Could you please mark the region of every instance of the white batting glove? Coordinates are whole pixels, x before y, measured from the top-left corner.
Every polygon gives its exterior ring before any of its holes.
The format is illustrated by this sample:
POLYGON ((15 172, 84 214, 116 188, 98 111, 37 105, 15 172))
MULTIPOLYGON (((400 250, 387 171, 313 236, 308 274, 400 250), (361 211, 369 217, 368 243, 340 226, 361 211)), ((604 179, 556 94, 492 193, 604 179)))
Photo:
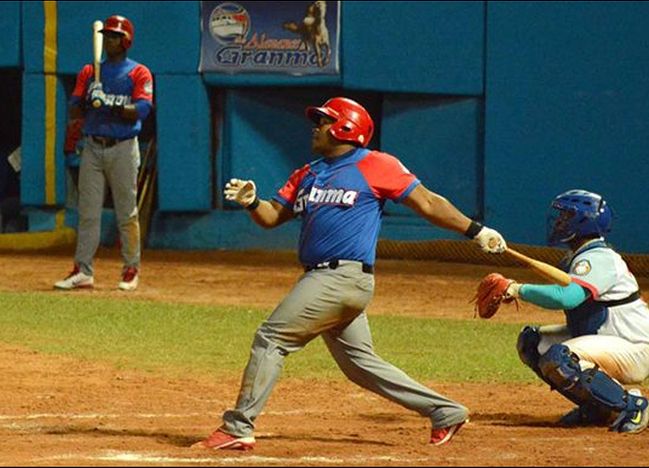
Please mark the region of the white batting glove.
POLYGON ((89 84, 87 92, 88 95, 92 93, 94 91, 103 91, 103 86, 101 82, 96 82, 94 81, 89 84))
POLYGON ((106 94, 100 89, 95 89, 90 95, 90 100, 92 107, 93 107, 97 109, 103 106, 107 106, 106 94))
POLYGON ((505 251, 507 247, 506 242, 500 233, 493 229, 484 226, 473 239, 478 243, 484 252, 491 253, 501 253, 505 251))
POLYGON ((257 198, 255 182, 251 180, 242 180, 234 178, 227 183, 226 182, 224 193, 226 200, 233 201, 244 207, 248 207, 257 198))

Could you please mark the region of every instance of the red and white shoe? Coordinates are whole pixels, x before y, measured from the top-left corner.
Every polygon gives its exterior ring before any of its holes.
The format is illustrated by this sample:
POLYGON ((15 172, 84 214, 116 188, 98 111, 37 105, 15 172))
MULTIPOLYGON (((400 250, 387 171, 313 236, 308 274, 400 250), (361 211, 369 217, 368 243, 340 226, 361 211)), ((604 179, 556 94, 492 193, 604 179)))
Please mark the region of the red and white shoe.
POLYGON ((118 286, 119 289, 125 291, 133 291, 138 288, 139 280, 139 273, 137 267, 124 267, 122 274, 122 278, 118 286))
POLYGON ((94 288, 94 278, 81 272, 79 267, 76 263, 71 271, 65 279, 57 282, 53 285, 56 289, 69 290, 75 289, 90 288, 94 288))
POLYGON ((208 438, 192 445, 191 448, 197 448, 218 450, 220 449, 243 450, 250 450, 254 448, 255 440, 253 436, 247 437, 239 437, 228 434, 224 432, 219 428, 212 433, 208 438))
POLYGON ((461 422, 454 425, 442 428, 433 428, 431 431, 431 437, 430 442, 432 445, 439 446, 449 442, 452 438, 469 419, 461 422))

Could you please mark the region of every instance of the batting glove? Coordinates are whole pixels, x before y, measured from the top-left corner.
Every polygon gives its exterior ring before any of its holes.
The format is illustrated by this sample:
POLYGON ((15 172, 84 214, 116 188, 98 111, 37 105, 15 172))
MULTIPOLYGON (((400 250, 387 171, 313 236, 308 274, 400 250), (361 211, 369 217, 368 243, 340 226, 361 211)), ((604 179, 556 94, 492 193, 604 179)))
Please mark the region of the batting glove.
POLYGON ((95 89, 90 95, 90 103, 93 108, 97 109, 104 106, 108 105, 105 93, 100 89, 95 89))
POLYGON ((98 91, 103 91, 103 86, 101 82, 94 82, 94 81, 90 83, 86 92, 86 99, 88 103, 92 103, 92 95, 98 91))
POLYGON ((233 178, 227 184, 226 182, 224 193, 226 200, 233 201, 244 207, 247 207, 253 203, 257 197, 255 183, 251 180, 242 180, 233 178))
POLYGON ((507 247, 506 243, 501 234, 496 231, 485 226, 476 235, 473 239, 478 243, 484 252, 491 253, 501 253, 505 251, 507 247))
POLYGON ((103 86, 101 82, 97 82, 93 81, 93 82, 89 84, 87 92, 88 96, 89 95, 94 91, 99 90, 103 90, 103 86))

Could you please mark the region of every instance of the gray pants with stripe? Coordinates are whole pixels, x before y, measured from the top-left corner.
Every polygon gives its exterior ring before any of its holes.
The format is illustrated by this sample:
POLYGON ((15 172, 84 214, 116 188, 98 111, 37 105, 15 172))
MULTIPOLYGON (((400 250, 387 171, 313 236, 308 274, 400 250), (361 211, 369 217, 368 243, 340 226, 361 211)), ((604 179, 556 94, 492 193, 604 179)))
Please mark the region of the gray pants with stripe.
POLYGON ((463 406, 437 393, 415 381, 399 369, 383 360, 375 354, 365 309, 371 300, 374 288, 374 275, 362 272, 361 263, 342 261, 337 269, 314 270, 304 274, 288 295, 256 332, 249 361, 245 370, 235 409, 224 412, 222 431, 241 437, 252 436, 255 420, 262 410, 281 372, 285 356, 301 349, 318 335, 322 336, 329 350, 340 368, 349 379, 360 386, 431 419, 433 428, 445 427, 464 421, 468 415, 468 410, 463 406))
POLYGON ((93 260, 100 242, 101 219, 106 190, 106 183, 108 183, 111 191, 121 243, 121 253, 125 267, 133 266, 140 267, 140 231, 137 204, 137 178, 140 161, 139 147, 137 138, 122 141, 111 147, 106 148, 86 136, 81 158, 79 177, 79 200, 78 204, 79 222, 75 261, 83 273, 93 276, 93 260))

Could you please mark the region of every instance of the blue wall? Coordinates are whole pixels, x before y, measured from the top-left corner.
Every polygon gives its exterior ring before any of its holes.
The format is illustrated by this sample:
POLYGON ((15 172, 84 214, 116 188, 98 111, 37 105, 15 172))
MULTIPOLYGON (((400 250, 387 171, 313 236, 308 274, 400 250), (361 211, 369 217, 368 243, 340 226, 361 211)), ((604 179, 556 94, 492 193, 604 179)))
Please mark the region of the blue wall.
MULTIPOLYGON (((649 199, 645 186, 649 171, 645 161, 649 140, 649 2, 343 2, 341 6, 341 76, 229 75, 197 72, 200 53, 200 2, 57 2, 58 26, 57 76, 71 78, 91 57, 91 22, 120 12, 135 23, 135 42, 128 55, 150 67, 155 77, 159 176, 157 206, 149 246, 172 248, 229 248, 293 246, 295 226, 264 232, 251 223, 246 212, 222 200, 222 185, 231 177, 254 178, 263 197, 271 197, 292 171, 314 158, 309 151, 309 122, 303 117, 304 106, 321 103, 330 96, 343 94, 363 102, 374 116, 378 128, 370 146, 396 154, 431 189, 449 198, 463 211, 496 227, 512 242, 544 244, 546 207, 554 195, 569 188, 583 188, 604 193, 618 216, 611 239, 624 252, 649 252, 649 217, 644 215, 649 199)), ((0 21, 7 40, 0 53, 0 68, 23 68, 22 133, 23 151, 22 204, 44 206, 44 15, 42 2, 5 2, 0 5, 0 21)), ((396 239, 454 238, 454 234, 428 226, 405 207, 388 203, 382 237, 396 239)), ((57 129, 56 205, 64 202, 62 139, 67 95, 59 83, 57 90, 57 129)))
MULTIPOLYGON (((46 151, 45 145, 46 121, 44 104, 45 100, 45 75, 41 73, 24 73, 23 77, 21 153, 22 165, 20 178, 21 194, 21 202, 26 205, 32 205, 39 206, 47 204, 45 187, 46 169, 44 158, 46 151)), ((60 98, 65 95, 65 90, 61 79, 56 78, 56 94, 59 98, 56 107, 55 124, 52 130, 55 134, 55 153, 58 157, 53 175, 56 200, 65 200, 65 168, 63 162, 63 145, 65 132, 66 112, 65 102, 60 98)))
POLYGON ((206 89, 198 75, 190 75, 157 74, 155 78, 156 107, 158 148, 157 157, 159 173, 158 181, 159 185, 158 207, 162 210, 173 211, 206 211, 212 208, 212 163, 210 139, 210 105, 206 89))
POLYGON ((0 68, 16 68, 22 66, 21 45, 21 2, 17 1, 9 1, 5 2, 0 2, 0 29, 3 33, 3 44, 0 48, 0 68))
POLYGON ((646 182, 649 178, 647 159, 649 144, 649 21, 649 2, 489 2, 487 18, 486 142, 485 167, 487 219, 506 233, 513 241, 534 244, 543 243, 545 233, 544 214, 553 196, 569 188, 582 188, 604 194, 618 216, 610 239, 626 251, 649 251, 647 206, 649 199, 646 182))
POLYGON ((483 90, 484 8, 484 2, 463 1, 443 2, 428 2, 408 1, 390 2, 344 1, 343 6, 343 34, 342 47, 344 86, 348 88, 367 89, 382 91, 479 95, 483 90))

